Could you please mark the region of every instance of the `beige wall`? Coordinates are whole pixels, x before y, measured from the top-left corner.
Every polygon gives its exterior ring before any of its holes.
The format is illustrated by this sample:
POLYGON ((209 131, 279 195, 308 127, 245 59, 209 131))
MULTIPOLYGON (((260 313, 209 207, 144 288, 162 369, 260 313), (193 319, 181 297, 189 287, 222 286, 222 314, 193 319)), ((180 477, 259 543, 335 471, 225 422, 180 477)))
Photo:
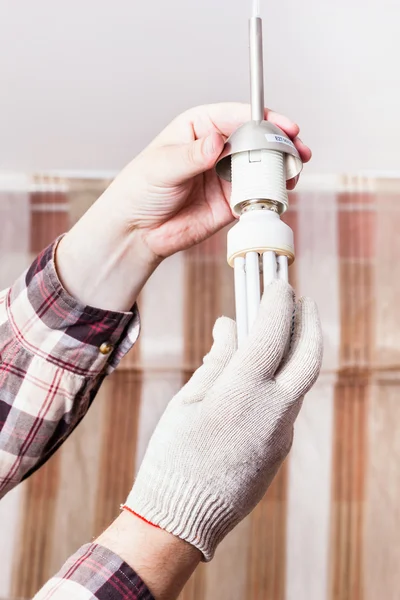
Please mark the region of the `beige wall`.
MULTIPOLYGON (((118 169, 128 160, 167 122, 184 108, 201 103, 248 98, 247 23, 251 0, 152 0, 145 2, 126 0, 71 0, 65 3, 46 0, 0 0, 0 169, 118 169)), ((400 103, 399 63, 400 49, 400 4, 395 0, 314 0, 274 2, 261 0, 265 22, 266 100, 269 105, 288 114, 302 125, 304 137, 314 148, 314 159, 307 172, 353 172, 366 169, 397 170, 399 166, 400 119, 397 114, 400 103)))
MULTIPOLYGON (((399 355, 398 263, 392 259, 398 252, 400 182, 351 180, 352 192, 332 190, 295 193, 287 217, 296 233, 297 258, 290 275, 298 293, 314 296, 320 307, 326 350, 321 378, 306 400, 296 425, 295 440, 290 457, 261 504, 247 520, 227 538, 211 564, 200 569, 185 590, 181 600, 216 600, 220 599, 277 600, 397 600, 400 587, 399 571, 400 483, 398 427, 399 355)), ((76 547, 94 536, 116 515, 138 467, 151 432, 164 406, 208 350, 212 323, 219 313, 232 314, 232 274, 224 259, 225 231, 205 244, 166 261, 142 293, 140 304, 143 328, 139 341, 118 370, 105 382, 86 418, 58 453, 41 470, 0 502, 0 598, 28 598, 76 547), (163 290, 162 310, 157 300, 163 290)), ((32 195, 14 191, 0 196, 2 252, 12 258, 11 266, 0 262, 0 274, 16 277, 23 261, 29 263, 32 220, 32 195)), ((74 219, 100 190, 104 183, 41 179, 41 202, 51 208, 55 189, 62 191, 74 219)), ((65 225, 58 210, 51 219, 55 226, 65 225)))

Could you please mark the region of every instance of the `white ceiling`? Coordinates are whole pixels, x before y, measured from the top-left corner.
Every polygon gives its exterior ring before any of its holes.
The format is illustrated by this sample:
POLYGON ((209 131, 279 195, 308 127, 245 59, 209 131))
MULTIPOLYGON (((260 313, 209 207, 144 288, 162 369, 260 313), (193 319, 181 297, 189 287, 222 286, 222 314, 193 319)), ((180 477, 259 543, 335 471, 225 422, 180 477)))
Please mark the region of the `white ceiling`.
MULTIPOLYGON (((88 0, 57 2, 53 0, 0 0, 0 169, 26 170, 73 169, 117 170, 138 152, 164 124, 183 109, 197 104, 227 100, 248 100, 247 21, 251 0, 88 0)), ((314 149, 314 158, 308 172, 351 172, 363 170, 397 170, 400 162, 400 3, 396 0, 262 0, 264 23, 267 104, 289 115, 301 125, 304 140, 314 149)))

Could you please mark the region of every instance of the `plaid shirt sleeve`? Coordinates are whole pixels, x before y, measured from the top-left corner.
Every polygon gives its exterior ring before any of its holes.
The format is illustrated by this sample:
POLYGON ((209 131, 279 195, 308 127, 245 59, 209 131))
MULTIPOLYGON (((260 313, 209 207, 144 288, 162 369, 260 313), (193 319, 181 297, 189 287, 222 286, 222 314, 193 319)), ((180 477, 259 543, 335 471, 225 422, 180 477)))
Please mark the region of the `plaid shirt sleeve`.
POLYGON ((57 575, 47 582, 34 598, 34 600, 139 600, 154 600, 152 595, 137 574, 117 556, 107 549, 96 544, 89 544, 84 546, 68 560, 57 575))
POLYGON ((57 276, 54 260, 56 241, 41 253, 26 272, 8 289, 0 293, 0 497, 44 464, 76 427, 89 408, 105 376, 114 370, 122 357, 133 345, 139 335, 139 317, 136 309, 127 313, 112 312, 82 305, 65 291, 57 276))
MULTIPOLYGON (((136 307, 129 313, 112 312, 81 305, 64 290, 57 276, 54 259, 57 241, 41 253, 31 266, 12 287, 0 293, 0 497, 44 464, 70 434, 87 412, 105 376, 112 372, 137 339, 139 332, 139 316, 136 307)), ((152 600, 152 596, 137 574, 121 559, 109 550, 96 544, 91 544, 83 547, 68 560, 58 575, 51 579, 38 594, 37 598, 100 600, 152 600)))

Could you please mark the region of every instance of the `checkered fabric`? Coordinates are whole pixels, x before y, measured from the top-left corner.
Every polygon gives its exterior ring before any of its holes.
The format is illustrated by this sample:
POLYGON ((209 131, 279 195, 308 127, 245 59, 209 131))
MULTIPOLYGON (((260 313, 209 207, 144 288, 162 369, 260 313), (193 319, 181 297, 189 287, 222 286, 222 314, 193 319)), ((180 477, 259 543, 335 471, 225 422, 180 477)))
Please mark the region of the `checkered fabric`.
MULTIPOLYGON (((139 316, 136 307, 131 312, 123 313, 108 311, 81 305, 64 290, 57 276, 54 259, 57 240, 41 253, 26 272, 9 288, 0 293, 0 497, 43 465, 72 432, 88 410, 105 376, 112 372, 137 339, 139 332, 139 316)), ((141 580, 128 565, 110 551, 95 544, 83 547, 69 559, 57 576, 51 579, 38 594, 37 598, 106 598, 111 600, 134 599, 148 599, 152 597, 141 580)))
POLYGON ((94 599, 105 600, 153 600, 153 597, 137 574, 125 563, 109 550, 96 544, 86 544, 77 553, 68 559, 58 574, 46 583, 33 600, 46 600, 51 598, 57 600, 90 600, 94 599))

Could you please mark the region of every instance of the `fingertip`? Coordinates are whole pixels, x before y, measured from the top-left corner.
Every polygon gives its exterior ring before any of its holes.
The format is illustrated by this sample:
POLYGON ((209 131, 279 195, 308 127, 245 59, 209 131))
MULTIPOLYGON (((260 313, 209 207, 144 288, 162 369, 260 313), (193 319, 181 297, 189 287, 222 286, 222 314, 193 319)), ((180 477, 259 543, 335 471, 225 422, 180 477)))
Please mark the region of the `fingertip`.
POLYGON ((300 131, 300 126, 296 123, 291 123, 292 132, 292 136, 295 138, 299 135, 300 131))
POLYGON ((296 138, 300 132, 300 127, 295 123, 287 117, 276 112, 271 110, 265 109, 265 119, 281 128, 291 139, 296 138))
POLYGON ((236 343, 236 323, 231 319, 227 317, 223 316, 218 318, 215 323, 212 331, 214 341, 217 341, 219 339, 225 339, 231 343, 234 342, 236 343))
POLYGON ((283 289, 289 289, 293 291, 291 285, 287 282, 282 279, 274 279, 272 282, 267 285, 266 290, 270 289, 274 289, 278 290, 282 288, 283 289))
POLYGON ((268 306, 271 304, 275 305, 279 301, 285 303, 294 303, 295 296, 294 291, 290 284, 285 281, 281 279, 275 279, 269 284, 265 288, 261 303, 262 306, 268 306))
POLYGON ((300 174, 297 175, 297 176, 287 181, 287 190, 291 191, 295 189, 300 178, 300 174))
POLYGON ((310 148, 306 145, 303 142, 300 138, 296 136, 294 140, 294 144, 299 153, 303 163, 306 163, 310 161, 312 157, 312 152, 310 148))
POLYGON ((317 316, 319 319, 319 312, 318 307, 316 303, 312 298, 308 297, 302 297, 298 300, 298 304, 303 314, 308 315, 317 316))
POLYGON ((316 354, 317 352, 322 356, 323 340, 322 328, 317 303, 311 298, 307 297, 303 297, 298 300, 296 307, 296 321, 297 335, 302 336, 312 334, 311 336, 316 354))
POLYGON ((294 190, 296 185, 295 180, 296 179, 292 179, 287 181, 287 185, 286 186, 288 191, 292 191, 294 190))
POLYGON ((216 132, 212 132, 205 138, 204 143, 204 148, 205 152, 211 159, 216 160, 220 155, 223 149, 224 145, 224 138, 220 133, 216 132))

